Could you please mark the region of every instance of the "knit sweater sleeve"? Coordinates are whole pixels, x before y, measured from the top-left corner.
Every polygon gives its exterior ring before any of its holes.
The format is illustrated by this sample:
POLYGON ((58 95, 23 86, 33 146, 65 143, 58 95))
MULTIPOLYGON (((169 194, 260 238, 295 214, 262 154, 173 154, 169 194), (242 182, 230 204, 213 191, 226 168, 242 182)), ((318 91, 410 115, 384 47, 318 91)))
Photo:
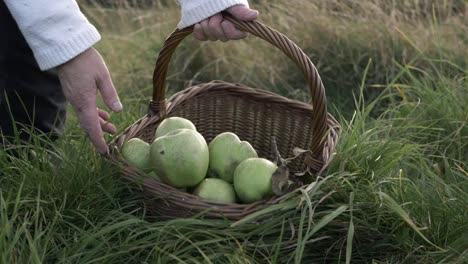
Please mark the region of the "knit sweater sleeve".
POLYGON ((249 7, 248 0, 179 0, 181 5, 182 13, 181 19, 178 25, 180 29, 190 26, 199 22, 205 19, 230 7, 237 5, 244 5, 249 7))
MULTIPOLYGON (((22 33, 32 50, 41 70, 48 70, 64 63, 75 57, 98 42, 101 37, 96 29, 86 18, 80 10, 78 5, 75 0, 63 0, 57 1, 43 0, 4 0, 7 6, 17 23, 22 33)), ((179 0, 181 5, 182 13, 178 27, 182 28, 190 26, 226 9, 232 6, 242 4, 248 6, 248 0, 179 0)))
POLYGON ((7 6, 18 25, 29 46, 32 50, 41 70, 46 70, 55 67, 68 61, 78 55, 92 46, 100 40, 100 35, 94 26, 92 26, 80 10, 78 5, 75 0, 61 0, 57 1, 41 0, 4 0, 7 6))

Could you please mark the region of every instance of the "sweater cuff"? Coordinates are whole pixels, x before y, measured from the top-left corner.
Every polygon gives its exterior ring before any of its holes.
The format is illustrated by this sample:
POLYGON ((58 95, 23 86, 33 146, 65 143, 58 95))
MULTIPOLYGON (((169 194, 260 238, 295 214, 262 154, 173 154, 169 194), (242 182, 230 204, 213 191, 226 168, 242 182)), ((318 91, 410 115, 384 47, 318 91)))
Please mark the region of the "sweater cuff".
POLYGON ((218 13, 230 7, 237 5, 244 5, 249 7, 248 0, 207 0, 201 1, 185 0, 181 0, 182 10, 182 16, 181 20, 178 25, 179 30, 180 29, 193 25, 218 13))
POLYGON ((41 70, 47 70, 53 68, 62 64, 72 59, 88 49, 98 42, 101 38, 100 34, 95 27, 91 25, 82 31, 77 33, 73 36, 67 40, 61 43, 57 43, 46 49, 41 51, 40 53, 34 54, 37 61, 41 70))

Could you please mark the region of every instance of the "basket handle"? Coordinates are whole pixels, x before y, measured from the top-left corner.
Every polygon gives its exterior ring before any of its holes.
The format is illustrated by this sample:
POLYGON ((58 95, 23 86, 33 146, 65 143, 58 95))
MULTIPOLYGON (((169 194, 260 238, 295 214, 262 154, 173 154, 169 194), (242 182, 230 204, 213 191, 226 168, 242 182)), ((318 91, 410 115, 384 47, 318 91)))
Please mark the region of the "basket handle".
MULTIPOLYGON (((314 116, 311 116, 312 120, 312 133, 313 137, 310 148, 313 157, 320 157, 322 152, 328 131, 327 120, 327 104, 324 87, 322 81, 316 68, 306 54, 294 43, 284 35, 273 29, 257 21, 248 22, 240 21, 236 19, 228 13, 223 13, 224 18, 234 24, 237 28, 260 38, 268 42, 279 49, 298 65, 304 74, 308 84, 312 98, 311 102, 314 110, 314 116)), ((166 109, 166 80, 168 68, 171 58, 175 50, 184 38, 193 32, 193 26, 182 29, 177 29, 166 39, 164 44, 157 59, 153 76, 153 94, 149 109, 150 116, 156 114, 164 117, 166 109)), ((311 157, 307 154, 306 163, 311 157)))

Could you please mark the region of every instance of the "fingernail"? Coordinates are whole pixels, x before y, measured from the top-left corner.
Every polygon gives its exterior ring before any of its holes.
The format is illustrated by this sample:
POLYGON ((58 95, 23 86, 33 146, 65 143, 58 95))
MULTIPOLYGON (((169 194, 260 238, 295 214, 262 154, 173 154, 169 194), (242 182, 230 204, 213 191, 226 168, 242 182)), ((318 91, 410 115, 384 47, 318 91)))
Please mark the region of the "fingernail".
POLYGON ((249 12, 249 16, 253 17, 257 17, 259 13, 259 11, 252 9, 250 9, 249 12))
POLYGON ((123 107, 121 102, 119 101, 117 101, 113 103, 112 106, 113 111, 117 112, 121 111, 123 107))
POLYGON ((109 149, 107 146, 106 148, 98 151, 101 155, 108 155, 109 153, 109 149))

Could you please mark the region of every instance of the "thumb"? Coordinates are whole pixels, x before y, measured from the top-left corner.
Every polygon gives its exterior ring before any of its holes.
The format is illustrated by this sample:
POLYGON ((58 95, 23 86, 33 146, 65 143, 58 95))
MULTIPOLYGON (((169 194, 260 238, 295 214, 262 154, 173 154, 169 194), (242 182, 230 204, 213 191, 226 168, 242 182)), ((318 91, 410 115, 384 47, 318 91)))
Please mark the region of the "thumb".
POLYGON ((236 18, 242 21, 251 21, 255 20, 258 16, 259 12, 256 10, 251 9, 244 5, 235 5, 235 6, 228 8, 226 11, 231 14, 236 18))
POLYGON ((111 78, 109 73, 106 68, 106 70, 97 78, 96 82, 99 90, 102 96, 104 103, 111 109, 115 112, 120 112, 122 109, 122 105, 119 98, 116 90, 114 86, 111 78))

